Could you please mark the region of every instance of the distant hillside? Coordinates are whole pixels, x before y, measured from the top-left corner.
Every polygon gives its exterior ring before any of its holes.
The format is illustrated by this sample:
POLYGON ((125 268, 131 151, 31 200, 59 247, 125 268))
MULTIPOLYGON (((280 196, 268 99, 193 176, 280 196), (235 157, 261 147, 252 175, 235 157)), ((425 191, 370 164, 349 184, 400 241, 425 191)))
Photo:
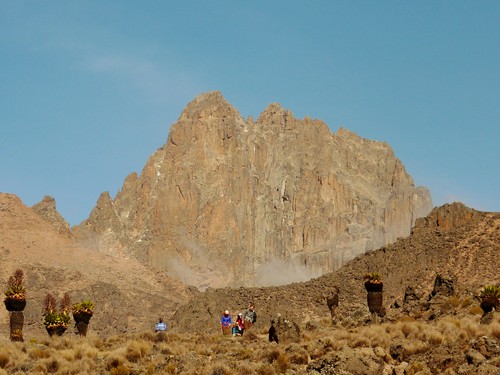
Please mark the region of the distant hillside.
POLYGON ((246 120, 216 91, 199 96, 189 103, 175 124, 171 127, 167 142, 150 157, 140 175, 133 173, 127 177, 120 192, 113 198, 107 193, 102 194, 88 219, 73 229, 75 237, 87 246, 106 253, 125 253, 196 287, 239 285, 274 285, 306 280, 336 269, 352 258, 408 235, 416 219, 429 213, 432 207, 430 195, 426 188, 416 186, 388 144, 364 139, 343 128, 332 134, 324 122, 307 118, 300 120, 276 103, 269 105, 256 121, 251 118, 246 120), (274 267, 293 264, 293 271, 269 277, 274 267))
MULTIPOLYGON (((190 330, 218 330, 217 320, 222 310, 229 309, 233 314, 245 308, 249 302, 253 302, 259 315, 259 326, 266 327, 269 323, 269 319, 279 313, 289 318, 303 323, 307 320, 330 316, 324 297, 336 286, 340 289, 340 311, 347 316, 361 306, 366 306, 366 294, 363 284, 363 276, 368 272, 383 272, 385 303, 386 309, 397 300, 400 305, 406 288, 410 285, 425 295, 431 291, 437 273, 454 280, 456 293, 464 297, 474 297, 484 284, 500 284, 500 213, 486 213, 473 210, 459 203, 437 207, 425 218, 419 219, 410 236, 399 240, 395 243, 356 258, 334 272, 304 283, 296 283, 284 286, 263 288, 239 288, 209 289, 178 310, 174 318, 175 329, 179 331, 190 330)), ((283 272, 279 268, 272 272, 283 272)))
MULTIPOLYGON (((26 207, 16 195, 0 193, 0 289, 4 291, 9 277, 18 267, 25 272, 27 287, 27 305, 25 311, 25 337, 42 336, 47 335, 42 324, 42 303, 46 294, 51 293, 60 299, 65 292, 70 292, 74 303, 87 297, 96 303, 95 314, 90 326, 92 332, 102 335, 151 329, 159 315, 170 315, 179 304, 187 302, 191 296, 189 289, 184 285, 150 269, 132 259, 108 255, 87 249, 77 244, 71 239, 61 223, 60 215, 55 214, 55 202, 49 196, 33 208, 26 207)), ((0 335, 8 338, 8 314, 2 303, 0 310, 0 335)))

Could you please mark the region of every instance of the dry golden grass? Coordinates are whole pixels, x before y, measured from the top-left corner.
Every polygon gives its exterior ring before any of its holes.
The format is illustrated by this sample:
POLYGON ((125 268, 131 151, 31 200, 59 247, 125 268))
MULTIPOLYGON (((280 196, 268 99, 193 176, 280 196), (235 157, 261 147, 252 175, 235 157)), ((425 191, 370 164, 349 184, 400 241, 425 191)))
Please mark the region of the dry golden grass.
MULTIPOLYGON (((468 348, 470 342, 483 336, 500 340, 500 315, 496 316, 493 322, 487 325, 480 324, 478 315, 461 316, 449 315, 430 322, 406 318, 399 321, 376 324, 361 324, 355 327, 343 328, 323 320, 308 324, 311 329, 306 332, 304 324, 300 343, 269 344, 266 334, 257 331, 251 335, 239 337, 203 334, 145 333, 115 336, 107 338, 69 336, 60 338, 36 340, 28 340, 24 343, 0 342, 0 374, 34 373, 87 374, 103 373, 118 374, 203 374, 277 374, 289 372, 304 374, 309 363, 330 358, 338 351, 364 353, 383 352, 379 356, 387 363, 395 364, 389 354, 391 346, 395 343, 401 346, 404 359, 409 365, 405 373, 422 374, 429 373, 431 366, 427 357, 433 348, 457 345, 461 348, 468 348)), ((499 366, 500 359, 493 358, 493 366, 499 366)), ((447 369, 447 374, 452 374, 453 369, 447 369)))

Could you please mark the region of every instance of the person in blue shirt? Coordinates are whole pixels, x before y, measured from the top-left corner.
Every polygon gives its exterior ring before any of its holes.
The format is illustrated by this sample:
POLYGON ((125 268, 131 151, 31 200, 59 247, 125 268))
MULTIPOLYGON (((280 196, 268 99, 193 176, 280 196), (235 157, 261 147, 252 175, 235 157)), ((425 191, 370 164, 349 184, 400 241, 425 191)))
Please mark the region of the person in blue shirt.
POLYGON ((224 335, 229 334, 231 334, 232 319, 230 315, 228 310, 225 310, 223 314, 220 319, 221 328, 222 332, 224 335))
POLYGON ((158 324, 157 322, 155 326, 155 332, 164 331, 168 330, 167 329, 167 326, 165 322, 163 322, 163 320, 160 316, 158 324))

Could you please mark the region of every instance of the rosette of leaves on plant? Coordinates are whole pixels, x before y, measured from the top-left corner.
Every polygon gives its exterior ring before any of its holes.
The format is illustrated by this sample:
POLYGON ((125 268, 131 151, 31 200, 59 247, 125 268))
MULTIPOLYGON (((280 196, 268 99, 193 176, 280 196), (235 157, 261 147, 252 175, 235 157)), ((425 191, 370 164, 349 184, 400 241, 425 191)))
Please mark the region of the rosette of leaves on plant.
POLYGON ((25 308, 26 304, 26 289, 24 285, 24 274, 21 269, 17 269, 12 276, 9 277, 7 284, 7 290, 4 292, 5 296, 4 301, 7 311, 21 311, 25 308))
POLYGON ((371 272, 373 273, 368 273, 364 275, 365 283, 365 287, 367 291, 382 291, 383 285, 382 277, 383 275, 381 273, 377 272, 371 272))
POLYGON ((91 300, 85 300, 81 302, 74 304, 72 307, 73 318, 74 318, 79 334, 86 337, 89 322, 93 314, 94 304, 91 300))
POLYGON ((60 309, 57 311, 57 305, 55 297, 49 293, 46 297, 44 301, 44 315, 43 322, 50 336, 53 336, 54 334, 61 335, 65 332, 71 319, 69 312, 71 304, 70 298, 68 293, 65 293, 60 305, 60 309))
POLYGON ((492 308, 499 309, 500 305, 500 287, 495 285, 486 285, 480 292, 479 296, 480 300, 480 305, 483 311, 484 315, 485 315, 494 309, 492 308))
POLYGON ((82 315, 89 316, 90 318, 93 314, 94 304, 92 301, 88 300, 84 300, 83 302, 77 303, 72 306, 72 311, 75 321, 77 321, 78 317, 82 315))

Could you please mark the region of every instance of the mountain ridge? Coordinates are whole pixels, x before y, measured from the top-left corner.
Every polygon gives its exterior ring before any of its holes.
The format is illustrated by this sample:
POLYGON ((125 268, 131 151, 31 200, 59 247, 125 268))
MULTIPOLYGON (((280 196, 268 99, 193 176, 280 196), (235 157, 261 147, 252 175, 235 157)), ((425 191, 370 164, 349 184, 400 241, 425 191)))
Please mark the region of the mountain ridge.
MULTIPOLYGON (((25 206, 19 198, 12 194, 0 193, 0 259, 1 263, 0 276, 5 288, 9 276, 18 268, 23 270, 26 278, 27 304, 25 311, 25 320, 31 335, 40 336, 45 334, 41 318, 42 304, 46 294, 51 293, 60 299, 65 292, 69 292, 74 303, 88 298, 94 301, 96 317, 92 322, 92 329, 102 335, 106 335, 121 332, 132 332, 149 328, 159 316, 175 308, 180 303, 186 302, 191 298, 192 292, 187 286, 160 273, 156 272, 134 260, 113 254, 105 254, 83 247, 53 225, 51 218, 40 213, 37 204, 32 208, 25 206)), ((0 311, 0 330, 5 336, 8 331, 8 313, 3 307, 0 311)), ((56 202, 46 198, 51 204, 56 202)))

